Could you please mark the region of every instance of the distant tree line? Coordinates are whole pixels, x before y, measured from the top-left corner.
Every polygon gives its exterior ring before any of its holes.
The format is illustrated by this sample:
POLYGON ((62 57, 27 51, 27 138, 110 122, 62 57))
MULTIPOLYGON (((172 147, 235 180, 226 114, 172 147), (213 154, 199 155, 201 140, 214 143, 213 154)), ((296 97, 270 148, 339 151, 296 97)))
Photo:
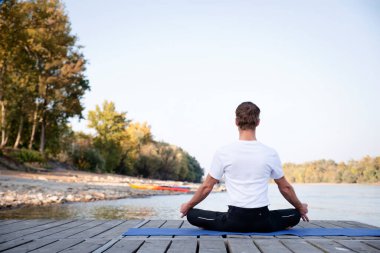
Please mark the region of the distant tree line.
POLYGON ((95 135, 74 132, 67 123, 74 117, 83 118, 83 97, 91 88, 85 75, 86 61, 77 42, 77 37, 71 33, 70 21, 60 0, 5 0, 0 3, 0 154, 12 156, 23 163, 34 162, 40 163, 52 158, 74 165, 79 169, 97 172, 106 172, 163 179, 183 180, 199 182, 204 172, 196 159, 180 148, 166 143, 153 140, 149 125, 145 123, 133 122, 127 118, 125 112, 117 112, 114 103, 106 101, 88 114, 89 127, 95 130, 95 135))
POLYGON ((346 163, 343 162, 337 163, 332 160, 320 160, 301 164, 289 163, 285 163, 283 166, 284 172, 286 176, 291 182, 302 183, 380 183, 380 157, 373 157, 367 156, 359 160, 352 160, 346 163))

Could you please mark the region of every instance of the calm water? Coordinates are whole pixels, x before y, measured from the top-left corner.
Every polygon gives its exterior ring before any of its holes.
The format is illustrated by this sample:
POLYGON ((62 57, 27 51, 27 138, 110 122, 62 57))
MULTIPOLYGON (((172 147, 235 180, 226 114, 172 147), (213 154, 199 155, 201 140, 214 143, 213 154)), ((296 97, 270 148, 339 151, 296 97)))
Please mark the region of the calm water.
MULTIPOLYGON (((0 211, 0 218, 30 219, 33 218, 85 218, 108 219, 131 219, 135 218, 156 219, 180 219, 179 206, 190 199, 192 195, 168 195, 166 196, 158 196, 143 198, 135 198, 84 203, 74 203, 41 207, 27 208, 0 211)), ((380 226, 380 186, 364 185, 303 185, 299 184, 294 186, 299 197, 303 201, 309 203, 309 218, 314 219, 341 220, 353 220, 375 225, 380 226)), ((227 197, 226 193, 213 193, 203 202, 198 206, 201 208, 223 211, 227 210, 226 203, 227 197)), ((270 209, 286 208, 290 207, 278 191, 276 185, 270 185, 269 192, 269 197, 271 201, 270 209)))

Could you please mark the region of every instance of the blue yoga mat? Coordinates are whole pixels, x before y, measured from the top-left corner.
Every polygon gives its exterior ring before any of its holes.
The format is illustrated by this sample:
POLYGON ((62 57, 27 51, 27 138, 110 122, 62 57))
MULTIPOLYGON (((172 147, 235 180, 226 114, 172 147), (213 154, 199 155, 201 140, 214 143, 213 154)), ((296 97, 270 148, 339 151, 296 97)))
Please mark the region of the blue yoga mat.
POLYGON ((169 228, 130 228, 122 236, 204 236, 206 235, 211 236, 234 235, 254 235, 271 236, 284 235, 307 236, 353 236, 357 237, 364 236, 380 236, 380 229, 354 228, 304 228, 284 230, 280 231, 267 233, 251 232, 247 233, 233 232, 229 232, 206 230, 194 228, 185 228, 181 229, 169 228))

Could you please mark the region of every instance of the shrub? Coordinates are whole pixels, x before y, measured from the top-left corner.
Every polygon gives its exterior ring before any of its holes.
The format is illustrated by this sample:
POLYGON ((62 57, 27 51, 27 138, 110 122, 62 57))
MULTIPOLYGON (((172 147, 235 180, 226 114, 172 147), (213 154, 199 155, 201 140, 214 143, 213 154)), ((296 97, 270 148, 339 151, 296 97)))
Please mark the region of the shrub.
POLYGON ((41 163, 45 162, 45 160, 42 154, 37 151, 33 150, 23 149, 19 150, 15 150, 10 153, 10 156, 14 158, 21 163, 36 162, 41 163))
POLYGON ((71 158, 72 156, 73 163, 78 169, 83 170, 94 172, 102 172, 104 168, 104 160, 97 150, 92 148, 78 148, 73 151, 71 158))

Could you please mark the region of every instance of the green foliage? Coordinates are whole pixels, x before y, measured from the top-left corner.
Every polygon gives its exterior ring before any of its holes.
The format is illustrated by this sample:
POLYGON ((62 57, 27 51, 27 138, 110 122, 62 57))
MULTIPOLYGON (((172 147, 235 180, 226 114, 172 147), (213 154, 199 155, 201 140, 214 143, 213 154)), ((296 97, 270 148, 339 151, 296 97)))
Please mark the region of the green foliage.
POLYGON ((126 132, 125 132, 129 122, 126 118, 126 113, 122 112, 120 113, 116 111, 116 108, 113 102, 104 101, 101 109, 98 105, 94 111, 89 111, 88 115, 89 127, 92 128, 96 131, 96 136, 94 140, 94 146, 99 152, 105 160, 105 172, 115 172, 117 168, 122 161, 123 153, 122 147, 122 143, 123 139, 126 139, 126 132))
POLYGON ((37 151, 25 149, 20 149, 22 150, 15 150, 10 153, 10 156, 14 158, 21 163, 36 162, 41 163, 45 162, 45 160, 43 156, 37 151))
POLYGON ((112 141, 119 142, 123 139, 126 128, 129 122, 126 118, 126 112, 122 112, 120 113, 116 111, 115 104, 112 102, 104 101, 101 109, 97 104, 95 111, 89 111, 88 116, 88 120, 89 122, 88 127, 92 128, 96 131, 97 135, 97 139, 104 142, 108 141, 112 141))
POLYGON ((200 182, 203 175, 203 171, 199 164, 194 157, 192 157, 178 147, 162 142, 152 142, 143 146, 142 146, 140 154, 135 165, 135 175, 142 176, 148 178, 154 178, 168 180, 178 180, 196 182, 200 182))
POLYGON ((36 1, 6 0, 0 7, 0 111, 1 141, 1 146, 11 145, 15 148, 22 147, 29 147, 29 149, 39 149, 42 154, 47 148, 48 154, 56 155, 63 148, 60 142, 61 137, 64 133, 69 118, 77 116, 81 119, 83 108, 81 101, 86 91, 90 88, 84 75, 86 62, 77 43, 77 38, 71 34, 70 23, 63 6, 59 0, 42 0, 36 1))
POLYGON ((100 172, 104 170, 104 166, 105 162, 104 160, 97 150, 93 148, 75 148, 71 156, 73 163, 78 169, 87 171, 96 172, 100 172))
MULTIPOLYGON (((154 141, 148 123, 132 122, 126 118, 126 113, 117 111, 113 102, 104 101, 102 107, 96 106, 95 111, 89 111, 88 117, 89 121, 89 126, 95 130, 96 134, 92 141, 86 141, 87 145, 92 145, 99 153, 105 162, 103 172, 117 173, 121 174, 151 178, 169 180, 178 180, 200 182, 203 175, 203 171, 196 159, 185 152, 181 148, 162 142, 158 142, 154 141)), ((79 143, 79 139, 84 139, 78 135, 76 143, 79 143)))
POLYGON ((290 181, 298 183, 380 183, 380 157, 374 158, 367 156, 357 162, 353 160, 346 163, 340 163, 338 164, 331 160, 322 160, 300 164, 287 163, 283 166, 285 174, 290 181))
POLYGON ((112 140, 108 140, 102 141, 98 139, 95 139, 95 143, 94 147, 96 148, 103 158, 105 162, 104 169, 103 171, 106 172, 110 173, 114 173, 121 162, 122 156, 122 150, 120 144, 117 142, 112 140))

